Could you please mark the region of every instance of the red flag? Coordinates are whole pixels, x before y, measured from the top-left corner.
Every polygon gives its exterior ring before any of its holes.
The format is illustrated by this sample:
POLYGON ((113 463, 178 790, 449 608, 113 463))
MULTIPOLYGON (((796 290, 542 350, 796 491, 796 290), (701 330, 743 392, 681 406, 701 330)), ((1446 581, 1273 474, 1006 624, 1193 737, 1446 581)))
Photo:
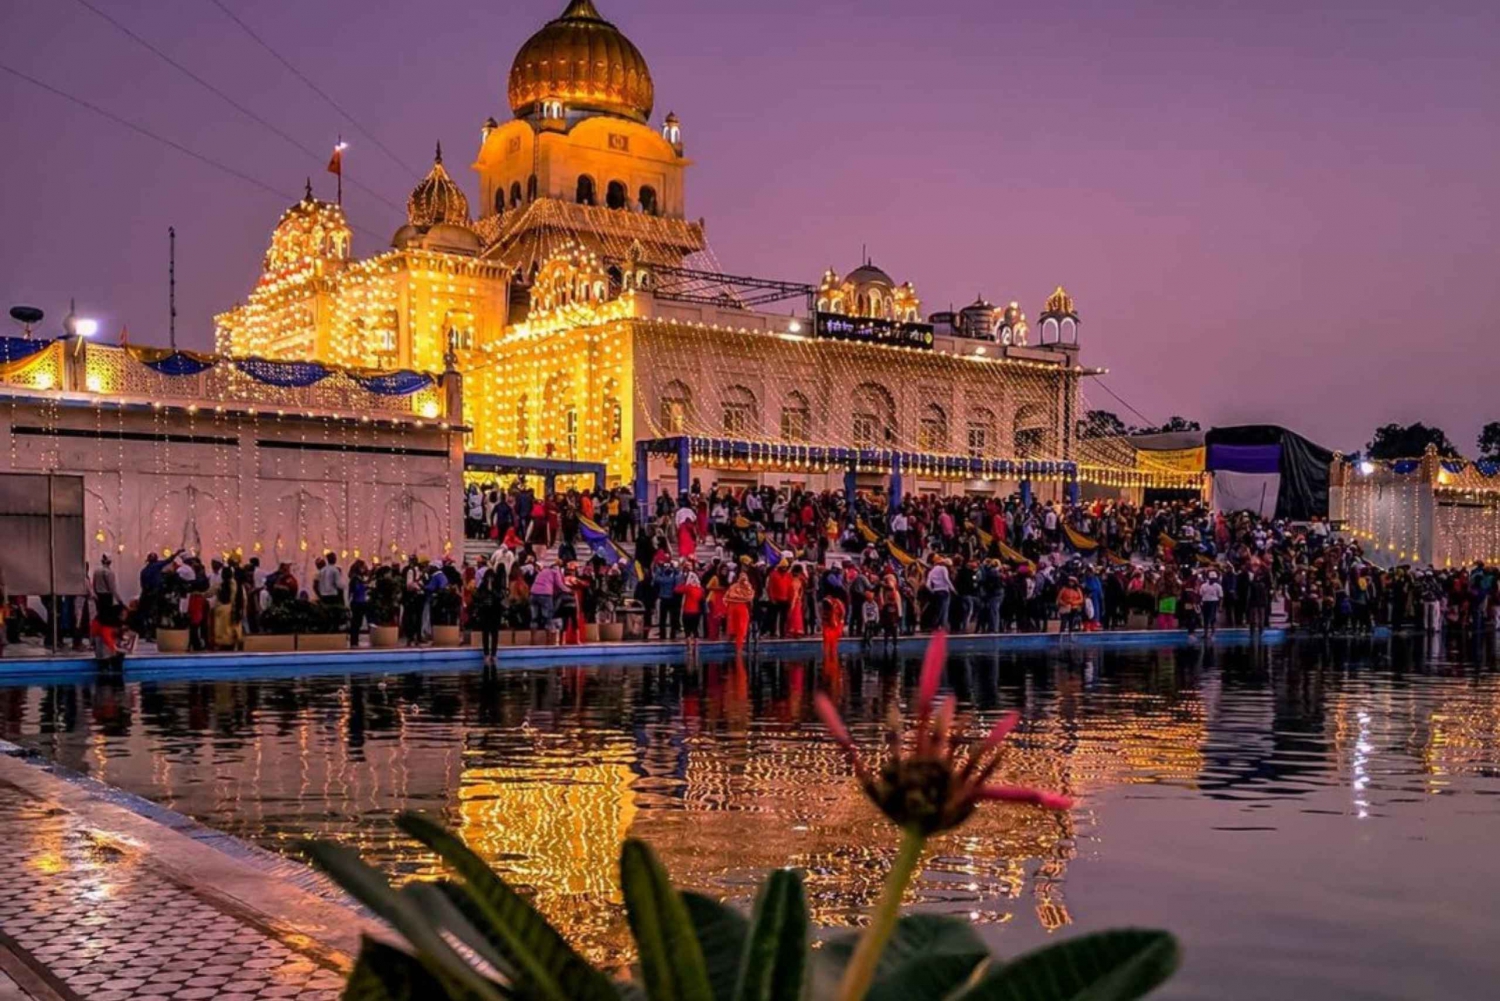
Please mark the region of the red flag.
POLYGON ((122 347, 128 345, 129 341, 128 327, 122 325, 119 337, 119 343, 122 347))
POLYGON ((342 176, 342 154, 344 147, 342 143, 335 147, 327 168, 327 172, 337 175, 342 176))

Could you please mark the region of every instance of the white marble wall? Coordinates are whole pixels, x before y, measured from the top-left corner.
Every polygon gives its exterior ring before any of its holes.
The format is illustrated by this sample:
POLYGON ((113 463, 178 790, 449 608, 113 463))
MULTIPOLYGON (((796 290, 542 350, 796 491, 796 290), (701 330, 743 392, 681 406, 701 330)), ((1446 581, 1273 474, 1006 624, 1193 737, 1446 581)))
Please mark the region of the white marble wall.
POLYGON ((0 470, 81 474, 86 481, 86 547, 92 562, 107 551, 112 557, 127 596, 135 592, 137 571, 147 552, 183 547, 207 558, 240 549, 269 567, 289 561, 307 583, 314 558, 324 550, 339 552, 346 564, 356 557, 394 559, 411 552, 439 559, 449 546, 462 550, 461 476, 463 455, 461 435, 429 421, 420 426, 338 417, 154 409, 147 406, 40 396, 0 401, 0 470))

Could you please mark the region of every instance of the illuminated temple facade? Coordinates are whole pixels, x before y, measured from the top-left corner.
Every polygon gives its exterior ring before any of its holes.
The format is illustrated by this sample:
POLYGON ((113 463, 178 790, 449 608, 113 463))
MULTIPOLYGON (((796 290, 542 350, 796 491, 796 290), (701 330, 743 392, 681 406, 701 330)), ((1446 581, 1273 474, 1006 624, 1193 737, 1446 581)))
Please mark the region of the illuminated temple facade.
POLYGON ((509 120, 486 119, 473 163, 478 199, 473 203, 449 173, 441 151, 408 198, 407 219, 381 254, 356 259, 341 208, 308 195, 282 215, 250 298, 217 318, 217 349, 226 355, 319 360, 344 366, 439 371, 450 361, 462 375, 468 454, 602 464, 610 483, 631 483, 639 461, 650 462, 640 481, 666 487, 679 454, 663 446, 643 461, 635 443, 685 439, 701 482, 788 482, 837 486, 846 469, 811 446, 832 446, 864 456, 858 468, 876 486, 894 463, 903 464, 907 490, 1012 489, 1017 479, 1059 478, 1059 462, 1073 458, 1078 389, 1078 318, 1071 297, 1059 287, 1033 322, 1016 303, 998 307, 981 299, 960 311, 923 316, 917 290, 866 260, 806 284, 723 275, 705 240, 705 224, 687 215, 685 126, 672 113, 653 124, 654 84, 641 52, 587 0, 575 0, 520 47, 509 72, 509 120))

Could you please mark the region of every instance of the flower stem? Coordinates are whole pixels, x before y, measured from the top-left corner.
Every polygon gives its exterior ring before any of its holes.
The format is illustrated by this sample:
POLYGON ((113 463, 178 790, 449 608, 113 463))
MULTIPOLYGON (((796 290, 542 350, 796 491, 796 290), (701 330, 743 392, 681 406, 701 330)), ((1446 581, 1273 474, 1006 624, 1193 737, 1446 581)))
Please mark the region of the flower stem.
POLYGON ((862 1001, 873 982, 877 965, 896 924, 905 891, 917 869, 926 841, 925 835, 913 827, 905 829, 896 860, 888 876, 870 923, 861 936, 841 981, 838 993, 838 1001, 862 1001))

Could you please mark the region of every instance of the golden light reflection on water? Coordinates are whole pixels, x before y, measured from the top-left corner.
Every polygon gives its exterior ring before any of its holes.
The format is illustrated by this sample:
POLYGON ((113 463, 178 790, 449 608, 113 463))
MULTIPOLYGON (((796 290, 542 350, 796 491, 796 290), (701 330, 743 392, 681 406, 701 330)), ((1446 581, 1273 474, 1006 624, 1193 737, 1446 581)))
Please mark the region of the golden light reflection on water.
MULTIPOLYGON (((437 877, 434 860, 392 827, 403 808, 438 813, 595 959, 618 964, 629 957, 616 868, 620 843, 629 835, 652 842, 679 883, 746 905, 766 870, 787 864, 805 870, 815 918, 824 927, 855 924, 876 895, 896 848, 896 834, 863 798, 809 710, 814 690, 831 691, 859 741, 875 747, 889 705, 905 703, 915 679, 915 662, 825 663, 809 660, 740 667, 718 664, 479 674, 419 675, 0 689, 5 736, 37 745, 64 764, 167 804, 221 829, 293 855, 305 836, 352 843, 399 881, 437 877)), ((1202 671, 1194 655, 1153 652, 1118 657, 1107 674, 1081 658, 956 657, 947 680, 979 730, 1013 706, 1024 711, 999 780, 1065 791, 1081 801, 1068 816, 997 805, 983 808, 965 828, 934 843, 909 905, 1046 932, 1098 918, 1076 913, 1077 859, 1099 858, 1110 845, 1110 790, 1155 785, 1235 799, 1296 797, 1330 785, 1352 819, 1377 813, 1391 789, 1437 792, 1500 770, 1500 680, 1489 674, 1405 681, 1395 676, 1297 660, 1269 667, 1264 653, 1235 655, 1223 670, 1202 671)), ((43 852, 33 865, 57 865, 59 856, 43 852)))

